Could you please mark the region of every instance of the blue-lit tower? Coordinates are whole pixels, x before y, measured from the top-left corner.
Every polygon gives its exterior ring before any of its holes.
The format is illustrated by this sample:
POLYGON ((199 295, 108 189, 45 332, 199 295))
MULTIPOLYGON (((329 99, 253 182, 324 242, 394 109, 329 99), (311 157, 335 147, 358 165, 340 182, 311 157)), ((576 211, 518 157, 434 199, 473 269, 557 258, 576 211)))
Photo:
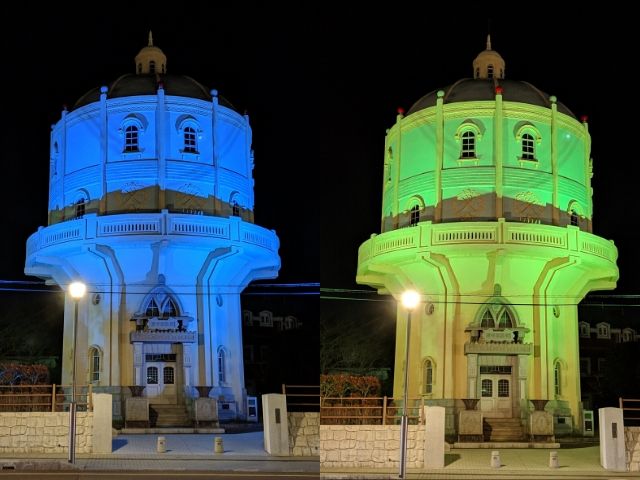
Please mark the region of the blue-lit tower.
MULTIPOLYGON (((122 75, 110 84, 87 92, 51 127, 49 221, 28 239, 25 274, 41 277, 63 288, 76 279, 87 283, 88 293, 79 303, 76 376, 78 383, 91 383, 97 388, 119 395, 123 386, 143 385, 151 402, 184 405, 195 395, 193 385, 213 386, 210 396, 223 399, 243 417, 245 410, 240 293, 252 280, 276 278, 280 265, 277 234, 253 223, 254 195, 252 135, 248 116, 237 113, 228 101, 189 77, 167 73, 167 58, 149 37, 149 43, 135 56, 135 73, 122 75)), ((67 295, 65 312, 62 383, 71 384, 74 301, 67 295)), ((120 416, 118 401, 114 401, 114 417, 120 416)))

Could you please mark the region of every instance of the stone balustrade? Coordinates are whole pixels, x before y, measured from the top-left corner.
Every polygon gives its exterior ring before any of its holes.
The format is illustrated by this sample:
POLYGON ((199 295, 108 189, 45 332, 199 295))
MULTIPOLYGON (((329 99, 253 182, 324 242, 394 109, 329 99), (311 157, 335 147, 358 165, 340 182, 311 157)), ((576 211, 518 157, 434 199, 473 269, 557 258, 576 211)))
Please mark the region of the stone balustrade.
POLYGON ((160 213, 142 213, 99 216, 95 214, 88 214, 80 218, 40 228, 37 232, 31 235, 27 242, 27 258, 46 247, 69 242, 88 240, 103 237, 142 235, 182 236, 186 235, 202 237, 218 238, 256 245, 274 251, 278 250, 279 242, 275 232, 242 220, 236 217, 219 217, 169 213, 167 210, 160 213))
POLYGON ((394 251, 444 246, 460 244, 500 244, 541 246, 597 256, 615 264, 617 257, 617 250, 612 242, 573 227, 563 227, 515 222, 505 222, 503 218, 495 222, 458 222, 434 224, 430 221, 422 222, 415 226, 390 231, 374 236, 360 246, 358 263, 361 264, 371 258, 394 251))

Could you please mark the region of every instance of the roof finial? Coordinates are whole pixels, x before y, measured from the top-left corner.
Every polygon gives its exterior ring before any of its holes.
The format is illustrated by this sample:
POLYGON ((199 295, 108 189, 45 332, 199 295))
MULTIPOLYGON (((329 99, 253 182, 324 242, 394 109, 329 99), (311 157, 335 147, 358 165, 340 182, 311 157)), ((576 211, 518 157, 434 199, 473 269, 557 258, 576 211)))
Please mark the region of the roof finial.
POLYGON ((148 46, 151 47, 153 46, 153 41, 152 32, 150 29, 148 39, 148 46))
POLYGON ((491 50, 491 41, 490 34, 487 35, 486 50, 491 50))

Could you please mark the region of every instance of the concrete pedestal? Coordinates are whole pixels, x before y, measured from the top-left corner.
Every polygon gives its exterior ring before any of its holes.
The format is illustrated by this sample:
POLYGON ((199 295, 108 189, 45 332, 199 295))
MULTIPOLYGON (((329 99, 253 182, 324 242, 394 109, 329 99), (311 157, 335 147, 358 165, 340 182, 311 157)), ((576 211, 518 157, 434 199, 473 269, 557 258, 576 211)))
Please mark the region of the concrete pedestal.
POLYGON ((536 411, 531 412, 530 417, 529 431, 531 441, 538 442, 554 442, 554 427, 553 416, 550 412, 536 410, 536 411))
POLYGON ((483 425, 483 417, 481 411, 471 410, 459 411, 458 434, 458 442, 484 442, 483 425))
POLYGON ((217 405, 217 400, 213 398, 208 398, 197 398, 194 403, 195 423, 195 427, 219 427, 217 405))
POLYGON ((126 399, 125 408, 125 426, 128 428, 132 427, 149 428, 149 402, 147 398, 141 397, 131 397, 126 399))

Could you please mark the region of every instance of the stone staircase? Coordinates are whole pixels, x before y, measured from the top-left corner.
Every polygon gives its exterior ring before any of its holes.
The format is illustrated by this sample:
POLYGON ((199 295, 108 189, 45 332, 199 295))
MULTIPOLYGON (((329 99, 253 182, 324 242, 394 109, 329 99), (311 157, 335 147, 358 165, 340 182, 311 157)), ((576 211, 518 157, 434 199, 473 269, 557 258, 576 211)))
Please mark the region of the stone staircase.
POLYGON ((192 422, 189 417, 185 408, 183 405, 157 404, 150 404, 150 421, 151 427, 163 428, 174 427, 192 427, 192 422))
POLYGON ((485 442, 520 442, 525 441, 525 438, 519 418, 485 418, 483 422, 483 431, 485 442))

